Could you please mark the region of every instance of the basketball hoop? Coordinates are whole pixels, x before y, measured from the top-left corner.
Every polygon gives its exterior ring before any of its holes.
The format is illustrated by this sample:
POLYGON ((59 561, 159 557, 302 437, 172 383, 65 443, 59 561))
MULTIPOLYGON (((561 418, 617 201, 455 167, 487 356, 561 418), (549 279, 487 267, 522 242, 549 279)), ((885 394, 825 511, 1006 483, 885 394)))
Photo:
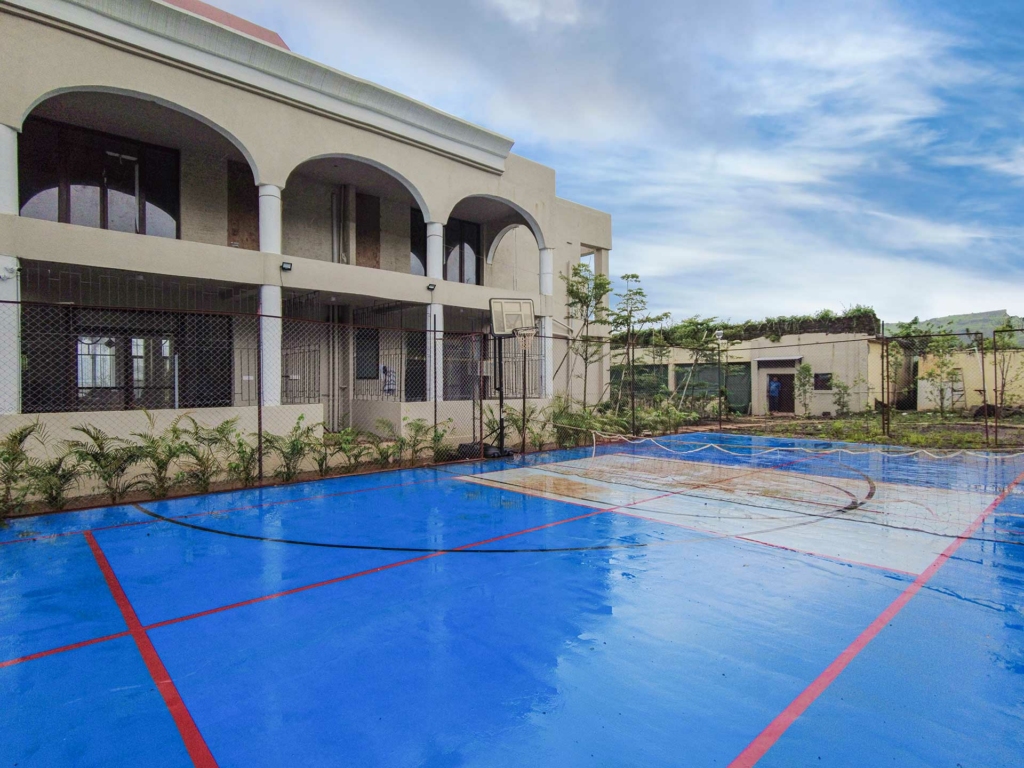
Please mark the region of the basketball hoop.
POLYGON ((536 338, 538 334, 538 330, 536 326, 526 327, 516 328, 512 330, 512 334, 519 342, 521 349, 526 350, 531 344, 534 338, 536 338))

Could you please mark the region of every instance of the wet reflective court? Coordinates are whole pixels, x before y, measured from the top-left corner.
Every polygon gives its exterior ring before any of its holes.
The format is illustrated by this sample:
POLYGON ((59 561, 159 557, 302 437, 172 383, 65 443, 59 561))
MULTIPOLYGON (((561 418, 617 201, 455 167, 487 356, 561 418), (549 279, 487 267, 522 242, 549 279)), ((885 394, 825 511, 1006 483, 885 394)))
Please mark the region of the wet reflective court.
POLYGON ((1024 760, 1024 502, 1023 458, 895 456, 816 443, 694 435, 509 461, 410 470, 13 521, 0 535, 0 765, 447 766, 901 765, 1020 766, 1024 760))

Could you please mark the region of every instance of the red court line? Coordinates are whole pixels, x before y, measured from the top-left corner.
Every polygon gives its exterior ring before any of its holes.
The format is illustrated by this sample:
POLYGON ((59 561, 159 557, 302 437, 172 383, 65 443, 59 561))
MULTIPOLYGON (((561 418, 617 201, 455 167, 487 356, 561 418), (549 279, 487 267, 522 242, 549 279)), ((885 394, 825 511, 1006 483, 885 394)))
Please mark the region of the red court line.
POLYGON ((986 519, 1024 479, 1023 471, 1003 491, 972 523, 969 527, 948 546, 927 569, 923 572, 813 681, 729 764, 728 768, 751 768, 767 753, 788 729, 832 683, 864 648, 868 645, 926 584, 958 549, 979 529, 986 519))
POLYGON ((122 632, 95 638, 59 647, 0 662, 0 668, 12 666, 25 662, 64 652, 73 650, 95 644, 128 636, 130 634, 127 630, 122 632))
POLYGON ((451 552, 464 550, 586 518, 602 513, 606 510, 595 510, 586 514, 545 524, 527 529, 456 547, 449 551, 434 552, 319 582, 226 605, 196 613, 147 625, 144 629, 149 630, 198 618, 318 588, 389 570, 397 567, 414 563, 437 557, 451 552))
POLYGON ((144 630, 128 598, 118 580, 109 562, 91 532, 85 532, 85 536, 99 567, 128 627, 128 631, 135 641, 150 674, 175 722, 194 765, 200 768, 216 768, 217 764, 207 745, 150 639, 144 630))

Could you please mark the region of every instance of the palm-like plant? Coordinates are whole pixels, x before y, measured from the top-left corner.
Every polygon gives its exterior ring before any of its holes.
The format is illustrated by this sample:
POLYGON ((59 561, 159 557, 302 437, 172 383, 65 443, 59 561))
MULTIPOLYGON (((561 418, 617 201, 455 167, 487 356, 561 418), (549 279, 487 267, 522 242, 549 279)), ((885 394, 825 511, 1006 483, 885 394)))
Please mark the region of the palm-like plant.
POLYGON ((259 478, 259 451, 257 446, 252 444, 241 432, 236 432, 231 439, 224 443, 223 447, 227 458, 226 471, 229 478, 239 483, 244 487, 253 487, 259 478))
POLYGON ((320 435, 311 434, 309 444, 309 452, 316 467, 316 471, 319 477, 324 478, 331 472, 333 459, 344 452, 340 438, 341 433, 330 433, 325 423, 320 425, 322 431, 320 435))
POLYGON ((401 461, 408 442, 391 421, 384 419, 378 419, 376 425, 378 432, 366 435, 375 454, 375 462, 382 466, 386 466, 394 460, 401 461))
POLYGON ((432 446, 434 428, 423 418, 405 420, 405 447, 408 451, 412 461, 416 461, 428 446, 432 446))
POLYGON ((27 441, 41 429, 38 421, 18 428, 7 434, 0 442, 0 520, 23 509, 29 490, 27 483, 32 462, 26 448, 27 441))
POLYGON ((213 428, 200 425, 193 417, 185 417, 191 426, 184 431, 188 438, 183 444, 184 466, 179 478, 193 488, 203 493, 209 492, 211 485, 224 472, 220 452, 225 444, 230 442, 236 431, 237 417, 227 420, 213 428))
POLYGON ((371 450, 370 445, 359 440, 360 434, 356 429, 348 428, 332 434, 332 436, 338 448, 339 453, 346 458, 346 469, 351 470, 357 467, 371 450))
MULTIPOLYGON (((451 431, 453 426, 453 419, 450 418, 434 427, 430 437, 430 441, 433 460, 436 462, 445 460, 446 450, 444 444, 444 440, 451 431)), ((449 455, 452 449, 448 449, 449 455)))
POLYGON ((116 504, 128 493, 141 484, 139 478, 129 479, 130 471, 145 458, 142 447, 121 438, 111 436, 101 429, 93 426, 83 425, 72 430, 85 436, 86 440, 77 440, 68 442, 68 450, 83 466, 87 473, 101 482, 112 503, 116 504))
POLYGON ((33 464, 29 468, 32 492, 38 495, 50 510, 61 510, 66 507, 71 490, 79 481, 82 470, 81 465, 76 456, 69 449, 57 455, 33 464))
POLYGON ((157 433, 155 426, 155 416, 144 410, 149 426, 148 431, 132 433, 139 441, 143 456, 142 462, 148 470, 140 479, 140 485, 150 495, 156 498, 164 498, 168 496, 176 478, 171 471, 172 465, 185 454, 186 446, 184 439, 185 431, 180 424, 182 417, 177 417, 164 431, 157 433))
POLYGON ((283 435, 264 434, 264 442, 270 451, 276 454, 280 460, 280 464, 274 472, 275 476, 286 482, 294 480, 300 472, 303 461, 309 456, 311 449, 311 439, 315 438, 316 425, 304 425, 304 415, 300 415, 296 423, 288 433, 283 435))

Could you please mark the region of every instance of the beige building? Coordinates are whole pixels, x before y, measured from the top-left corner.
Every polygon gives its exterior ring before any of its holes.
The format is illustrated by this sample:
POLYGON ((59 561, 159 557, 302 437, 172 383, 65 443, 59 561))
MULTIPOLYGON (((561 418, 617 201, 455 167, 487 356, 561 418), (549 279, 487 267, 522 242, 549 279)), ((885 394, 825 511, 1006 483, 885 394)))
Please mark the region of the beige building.
MULTIPOLYGON (((811 366, 811 386, 808 392, 808 409, 811 415, 836 414, 838 393, 848 387, 847 408, 852 412, 870 410, 882 396, 882 344, 871 335, 852 333, 806 333, 782 336, 778 341, 762 338, 739 342, 723 342, 721 349, 722 381, 728 388, 731 408, 752 415, 766 415, 770 412, 805 414, 796 385, 797 370, 803 365, 811 366)), ((665 366, 667 390, 679 398, 702 394, 716 396, 719 381, 717 348, 713 346, 701 355, 683 348, 670 348, 659 352, 648 349, 638 353, 637 364, 665 366)))
MULTIPOLYGON (((264 406, 298 409, 338 426, 422 415, 442 401, 458 416, 458 402, 473 400, 483 352, 449 335, 486 330, 490 298, 532 298, 543 337, 564 336, 565 294, 559 276, 588 256, 598 272, 607 273, 612 228, 609 215, 557 197, 554 170, 511 153, 512 140, 293 53, 276 34, 193 0, 0 0, 0 300, 27 304, 0 304, 0 414, 13 414, 243 408, 254 405, 256 378, 262 381, 264 406), (290 318, 324 325, 312 338, 288 327, 290 318), (260 311, 259 325, 243 319, 260 311), (118 307, 116 320, 102 313, 118 307)), ((535 399, 550 398, 559 369, 550 339, 537 347, 535 399)))

